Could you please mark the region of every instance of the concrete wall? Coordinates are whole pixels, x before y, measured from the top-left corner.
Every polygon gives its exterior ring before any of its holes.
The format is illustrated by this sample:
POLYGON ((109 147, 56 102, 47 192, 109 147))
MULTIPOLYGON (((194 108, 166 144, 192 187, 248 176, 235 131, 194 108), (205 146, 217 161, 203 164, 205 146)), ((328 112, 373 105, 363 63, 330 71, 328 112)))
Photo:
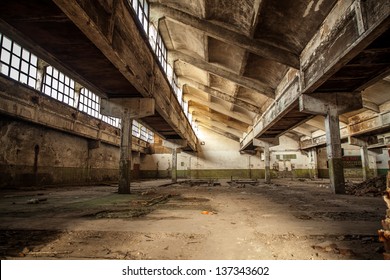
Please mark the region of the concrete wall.
MULTIPOLYGON (((320 178, 328 178, 329 176, 327 165, 327 159, 326 148, 324 147, 318 149, 318 170, 320 178)), ((369 158, 370 176, 374 176, 377 172, 379 174, 383 172, 380 170, 381 166, 377 166, 377 162, 383 158, 382 161, 387 163, 387 154, 379 155, 373 152, 369 151, 369 158)), ((343 158, 352 157, 356 157, 361 162, 361 156, 359 147, 346 144, 341 144, 344 152, 343 158)), ((344 167, 344 174, 346 178, 363 178, 363 173, 361 165, 354 167, 350 168, 344 167)), ((387 172, 386 167, 385 167, 385 173, 387 172)))
MULTIPOLYGON (((178 154, 178 176, 184 178, 248 178, 257 179, 264 178, 264 158, 259 151, 255 154, 240 154, 239 149, 239 143, 201 127, 199 129, 199 141, 205 143, 200 148, 198 154, 183 153, 178 154)), ((271 148, 271 165, 273 177, 309 177, 313 172, 310 171, 311 165, 309 161, 309 156, 298 151, 298 143, 287 137, 282 137, 280 142, 282 145, 271 148), (276 155, 289 155, 291 154, 295 155, 295 159, 285 160, 278 160, 276 155)), ((165 178, 171 176, 172 158, 171 154, 165 153, 159 154, 146 155, 141 158, 141 173, 144 178, 151 178, 156 177, 165 178)))
POLYGON ((85 138, 77 136, 45 127, 7 117, 2 115, 0 119, 0 187, 4 187, 23 186, 27 187, 37 185, 64 184, 74 184, 117 180, 118 176, 119 152, 119 147, 101 143, 98 145, 85 138))

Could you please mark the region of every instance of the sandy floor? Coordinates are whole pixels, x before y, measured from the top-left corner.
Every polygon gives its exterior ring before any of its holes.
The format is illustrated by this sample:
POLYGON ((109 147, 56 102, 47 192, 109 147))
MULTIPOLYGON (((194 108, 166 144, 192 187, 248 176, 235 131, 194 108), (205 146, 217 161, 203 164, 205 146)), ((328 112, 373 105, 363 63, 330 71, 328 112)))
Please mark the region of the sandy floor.
POLYGON ((329 181, 296 181, 286 180, 276 180, 271 184, 240 182, 233 184, 220 180, 214 185, 199 181, 170 185, 168 180, 133 182, 131 195, 118 195, 114 185, 106 185, 83 187, 49 187, 31 190, 1 190, 0 195, 0 259, 204 259, 383 259, 381 252, 383 246, 377 239, 377 230, 381 228, 380 221, 384 216, 386 208, 382 198, 333 195, 327 187, 329 181))

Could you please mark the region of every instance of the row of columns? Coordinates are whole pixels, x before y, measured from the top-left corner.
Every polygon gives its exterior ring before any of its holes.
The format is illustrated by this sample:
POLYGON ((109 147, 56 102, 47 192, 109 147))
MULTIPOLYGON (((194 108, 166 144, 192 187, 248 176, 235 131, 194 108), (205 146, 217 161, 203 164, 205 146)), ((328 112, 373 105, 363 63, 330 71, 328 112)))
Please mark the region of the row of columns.
MULTIPOLYGON (((345 194, 345 182, 342 157, 341 139, 340 135, 339 118, 340 114, 362 108, 362 100, 360 92, 338 92, 336 93, 315 93, 311 95, 301 95, 299 99, 299 105, 300 111, 313 114, 325 116, 326 144, 327 158, 331 188, 335 194, 345 194)), ((269 150, 270 146, 279 144, 266 139, 253 139, 254 146, 263 148, 265 159, 265 182, 270 183, 270 154, 269 150)), ((368 145, 364 142, 358 142, 351 140, 361 147, 361 152, 363 168, 363 175, 365 181, 368 177, 369 172, 368 145)), ((317 161, 316 151, 314 151, 314 160, 317 161)))
MULTIPOLYGON (((325 115, 326 143, 327 154, 331 187, 334 193, 339 194, 345 193, 345 181, 343 167, 339 120, 339 115, 344 112, 353 110, 361 107, 361 93, 317 93, 313 95, 302 95, 299 100, 301 111, 311 113, 325 115)), ((122 120, 121 125, 120 171, 119 186, 118 193, 130 193, 131 157, 131 126, 133 118, 139 118, 154 114, 154 99, 142 98, 144 99, 128 99, 122 100, 116 99, 114 103, 102 100, 102 106, 101 110, 102 114, 116 117, 120 116, 122 120)), ((269 184, 271 180, 270 165, 270 146, 280 145, 278 139, 253 139, 254 146, 262 148, 264 152, 265 160, 265 182, 269 184)), ((172 182, 177 182, 177 153, 180 148, 186 146, 186 140, 176 140, 164 141, 163 145, 172 149, 172 182)), ((350 138, 351 144, 355 144, 361 146, 364 178, 367 179, 369 170, 367 144, 350 138)))

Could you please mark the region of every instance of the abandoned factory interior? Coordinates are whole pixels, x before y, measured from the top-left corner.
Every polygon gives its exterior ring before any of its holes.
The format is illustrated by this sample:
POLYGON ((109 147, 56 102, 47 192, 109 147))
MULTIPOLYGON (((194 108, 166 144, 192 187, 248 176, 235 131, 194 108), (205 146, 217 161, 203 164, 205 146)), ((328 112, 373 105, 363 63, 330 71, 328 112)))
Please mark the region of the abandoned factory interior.
POLYGON ((0 258, 5 259, 223 260, 390 260, 390 2, 385 0, 107 0, 1 0, 0 10, 0 258))

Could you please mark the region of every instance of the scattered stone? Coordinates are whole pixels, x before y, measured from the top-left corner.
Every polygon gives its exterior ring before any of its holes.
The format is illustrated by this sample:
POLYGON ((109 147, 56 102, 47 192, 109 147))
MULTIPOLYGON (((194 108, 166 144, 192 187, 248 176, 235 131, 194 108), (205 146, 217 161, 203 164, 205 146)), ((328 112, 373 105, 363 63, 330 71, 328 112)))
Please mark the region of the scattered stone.
POLYGON ((369 196, 374 197, 383 195, 384 192, 386 188, 386 177, 385 175, 381 175, 367 180, 360 183, 356 184, 352 182, 347 182, 345 185, 346 194, 348 194, 358 196, 369 196))

